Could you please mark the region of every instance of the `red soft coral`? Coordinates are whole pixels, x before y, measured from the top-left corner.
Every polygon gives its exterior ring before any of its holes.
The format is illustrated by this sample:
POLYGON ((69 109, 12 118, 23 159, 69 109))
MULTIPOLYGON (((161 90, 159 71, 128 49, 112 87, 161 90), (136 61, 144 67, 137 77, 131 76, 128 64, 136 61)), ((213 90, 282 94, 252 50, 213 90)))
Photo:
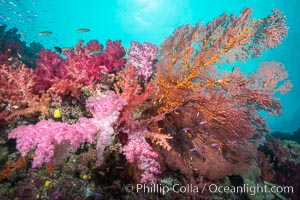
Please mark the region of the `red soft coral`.
POLYGON ((36 62, 37 67, 36 67, 35 71, 37 84, 34 86, 35 91, 38 91, 47 89, 52 86, 51 81, 55 76, 55 71, 59 66, 62 59, 62 57, 54 52, 50 51, 52 50, 47 50, 43 49, 39 52, 39 57, 36 62))
POLYGON ((56 53, 49 50, 41 50, 39 54, 39 59, 37 59, 37 68, 35 69, 36 81, 34 88, 36 92, 43 92, 47 89, 52 95, 64 96, 70 94, 75 97, 79 96, 81 86, 90 85, 95 81, 101 81, 101 73, 111 73, 119 71, 121 67, 125 65, 126 61, 125 57, 125 50, 121 45, 121 41, 117 41, 113 42, 108 39, 106 49, 103 52, 103 45, 96 40, 92 40, 85 45, 83 45, 83 41, 81 39, 73 50, 67 50, 63 51, 66 57, 65 59, 56 53))
POLYGON ((117 41, 113 42, 109 40, 107 41, 107 45, 105 50, 103 52, 103 46, 95 40, 90 41, 87 45, 83 45, 83 41, 81 39, 73 50, 68 50, 64 52, 66 59, 64 59, 59 55, 54 52, 50 51, 43 50, 39 53, 39 57, 40 57, 37 61, 37 68, 35 69, 35 73, 37 77, 37 82, 35 86, 36 91, 46 90, 51 87, 53 83, 55 83, 60 80, 68 80, 73 82, 77 85, 89 85, 96 81, 101 81, 101 73, 106 72, 110 73, 119 71, 121 67, 125 65, 126 61, 125 57, 125 49, 121 45, 121 41, 117 41))
POLYGON ((89 42, 86 46, 83 46, 82 41, 79 41, 74 51, 69 51, 65 52, 67 59, 63 60, 61 66, 57 71, 57 77, 64 79, 69 79, 85 85, 89 85, 95 80, 101 80, 100 76, 101 72, 112 72, 119 71, 121 67, 125 65, 126 59, 122 57, 125 56, 125 51, 123 47, 121 47, 121 42, 117 41, 113 42, 108 39, 106 48, 104 52, 99 52, 103 50, 103 46, 94 41, 89 42))
POLYGON ((126 61, 127 61, 124 57, 126 53, 124 48, 121 46, 121 42, 120 40, 114 41, 108 40, 106 43, 106 48, 103 54, 103 61, 102 65, 106 66, 109 72, 115 72, 120 71, 120 68, 125 65, 126 61))

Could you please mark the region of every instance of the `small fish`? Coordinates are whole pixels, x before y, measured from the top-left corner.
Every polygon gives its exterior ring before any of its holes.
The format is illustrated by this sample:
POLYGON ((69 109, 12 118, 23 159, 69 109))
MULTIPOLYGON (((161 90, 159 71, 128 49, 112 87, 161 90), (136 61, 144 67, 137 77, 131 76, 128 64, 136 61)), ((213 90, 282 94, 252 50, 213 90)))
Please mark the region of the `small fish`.
POLYGON ((17 5, 10 1, 9 4, 10 4, 16 7, 17 5))
POLYGON ((215 147, 219 145, 220 144, 214 143, 210 145, 213 147, 215 147))
POLYGON ((53 113, 53 117, 56 119, 58 119, 62 117, 61 113, 59 109, 55 109, 53 113))
POLYGON ((196 151, 198 149, 196 148, 192 148, 191 147, 190 152, 196 151))
POLYGON ((72 47, 64 47, 63 46, 62 51, 70 51, 75 49, 72 47))
POLYGON ((46 180, 44 184, 45 187, 49 187, 51 182, 48 180, 46 180))
POLYGON ((49 35, 53 33, 49 31, 41 31, 43 32, 39 32, 39 35, 49 35))
POLYGON ((58 47, 59 46, 55 46, 54 48, 56 52, 58 52, 60 55, 62 52, 62 48, 58 47))
POLYGON ((233 67, 231 72, 233 73, 235 71, 235 67, 233 67))
POLYGON ((125 168, 121 166, 117 166, 114 168, 119 169, 123 169, 125 168))
POLYGON ((247 144, 248 143, 247 139, 243 138, 242 137, 240 142, 244 144, 247 144))
POLYGON ((89 32, 91 30, 86 28, 85 28, 81 28, 77 30, 78 33, 89 32))
POLYGON ((189 128, 184 128, 181 130, 185 131, 189 131, 191 129, 189 128))
POLYGON ((257 139, 256 141, 259 145, 264 146, 264 142, 263 139, 257 139))
POLYGON ((96 192, 94 194, 95 197, 103 197, 103 194, 96 192))
POLYGON ((86 174, 82 176, 82 179, 85 180, 88 178, 88 174, 87 176, 86 174))
POLYGON ((94 50, 90 52, 90 55, 96 55, 101 53, 103 51, 99 49, 100 50, 94 50))
POLYGON ((200 125, 203 125, 207 123, 207 121, 202 121, 201 120, 200 125))
POLYGON ((102 176, 105 176, 105 172, 101 171, 99 171, 98 174, 102 176))

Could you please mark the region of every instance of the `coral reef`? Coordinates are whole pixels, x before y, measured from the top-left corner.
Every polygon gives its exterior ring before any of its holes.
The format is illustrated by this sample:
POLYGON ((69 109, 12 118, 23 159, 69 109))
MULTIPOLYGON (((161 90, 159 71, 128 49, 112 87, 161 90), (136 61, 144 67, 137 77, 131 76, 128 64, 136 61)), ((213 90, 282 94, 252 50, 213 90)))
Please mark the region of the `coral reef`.
MULTIPOLYGON (((205 25, 198 23, 194 25, 184 25, 176 29, 162 44, 160 50, 155 44, 132 42, 126 59, 126 52, 120 41, 107 41, 105 47, 96 40, 92 40, 85 44, 81 39, 74 48, 64 49, 61 55, 46 49, 41 49, 34 65, 26 66, 22 61, 21 48, 18 37, 15 43, 10 42, 9 35, 13 38, 17 37, 15 28, 5 33, 5 27, 0 27, 0 37, 6 37, 1 44, 0 64, 0 119, 6 123, 0 124, 3 128, 3 143, 9 146, 9 153, 3 153, 0 170, 1 188, 13 188, 9 190, 0 190, 0 195, 8 198, 35 199, 95 199, 103 197, 109 199, 131 198, 148 199, 159 198, 163 194, 135 193, 127 193, 124 189, 125 185, 138 183, 151 184, 159 183, 168 185, 193 183, 202 188, 205 181, 221 185, 238 185, 244 184, 255 185, 288 184, 285 171, 289 171, 296 179, 298 164, 292 161, 299 149, 295 143, 286 142, 286 148, 281 141, 266 135, 270 132, 264 117, 260 116, 261 110, 272 115, 282 114, 280 100, 274 96, 278 93, 286 94, 292 87, 283 64, 273 61, 263 62, 250 74, 244 74, 238 65, 230 71, 221 70, 218 65, 248 60, 260 56, 265 50, 276 47, 287 35, 286 19, 279 10, 275 10, 267 17, 260 19, 251 18, 252 9, 245 9, 237 16, 224 14, 205 25), (8 56, 17 56, 10 60, 8 56)), ((204 199, 231 199, 241 197, 247 199, 275 199, 279 194, 258 194, 253 197, 248 194, 211 194, 207 191, 200 196, 204 199)), ((192 193, 181 194, 168 194, 167 198, 201 198, 192 193)), ((34 49, 38 46, 33 44, 30 48, 34 49)))

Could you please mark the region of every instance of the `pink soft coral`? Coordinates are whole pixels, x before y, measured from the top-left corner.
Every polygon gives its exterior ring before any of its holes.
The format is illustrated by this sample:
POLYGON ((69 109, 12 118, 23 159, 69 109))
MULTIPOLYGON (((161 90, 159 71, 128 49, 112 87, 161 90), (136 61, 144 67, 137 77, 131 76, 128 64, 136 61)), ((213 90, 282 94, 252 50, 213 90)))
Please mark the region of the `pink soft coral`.
POLYGON ((118 119, 123 106, 127 104, 127 100, 122 98, 118 96, 112 91, 108 91, 104 96, 90 98, 87 104, 87 108, 89 108, 94 117, 93 122, 97 127, 98 131, 97 138, 97 146, 98 158, 97 165, 99 166, 103 159, 102 155, 105 147, 111 143, 111 137, 114 133, 113 125, 117 122, 118 119))
POLYGON ((108 91, 104 94, 106 95, 101 96, 91 97, 88 101, 87 105, 86 105, 90 110, 94 117, 95 118, 100 120, 104 118, 106 118, 121 110, 123 106, 124 105, 128 102, 122 98, 121 98, 118 96, 112 91, 108 91))
POLYGON ((131 42, 131 46, 129 52, 129 56, 128 63, 132 64, 136 69, 138 71, 138 75, 142 77, 146 80, 147 80, 151 77, 153 73, 153 68, 152 70, 153 65, 153 61, 156 59, 156 55, 158 51, 158 47, 150 43, 145 42, 144 44, 141 44, 137 42, 131 42))
POLYGON ((20 126, 12 131, 9 135, 9 138, 17 138, 17 148, 21 153, 22 156, 25 156, 31 149, 36 147, 34 160, 33 161, 33 166, 34 168, 42 166, 43 163, 47 163, 53 160, 55 147, 62 144, 69 147, 66 149, 78 148, 81 143, 86 142, 93 142, 94 140, 93 134, 97 131, 96 126, 94 126, 89 119, 81 119, 76 124, 72 125, 66 124, 68 123, 55 122, 52 120, 43 120, 39 122, 35 125, 24 126, 20 126))
POLYGON ((52 120, 42 120, 35 125, 21 126, 15 129, 9 134, 9 138, 17 138, 17 148, 24 157, 32 148, 36 148, 33 163, 33 167, 39 167, 44 163, 52 162, 55 158, 55 154, 54 150, 58 147, 65 146, 62 148, 65 152, 61 153, 67 154, 72 149, 77 149, 81 143, 88 142, 92 143, 97 139, 98 161, 99 166, 102 160, 102 156, 105 146, 109 145, 111 141, 110 138, 114 132, 113 125, 118 120, 119 112, 126 103, 126 101, 109 90, 105 95, 98 97, 92 97, 87 105, 90 109, 93 115, 93 118, 80 118, 77 123, 71 125, 66 123, 59 122, 55 122, 52 120))
POLYGON ((134 132, 129 134, 128 143, 119 150, 125 155, 127 160, 129 163, 133 163, 136 159, 138 163, 138 168, 142 170, 143 170, 142 178, 140 179, 141 183, 146 183, 150 182, 154 183, 156 180, 156 175, 160 173, 160 164, 155 160, 158 156, 158 154, 152 150, 152 148, 147 142, 145 139, 144 134, 141 132, 134 132))

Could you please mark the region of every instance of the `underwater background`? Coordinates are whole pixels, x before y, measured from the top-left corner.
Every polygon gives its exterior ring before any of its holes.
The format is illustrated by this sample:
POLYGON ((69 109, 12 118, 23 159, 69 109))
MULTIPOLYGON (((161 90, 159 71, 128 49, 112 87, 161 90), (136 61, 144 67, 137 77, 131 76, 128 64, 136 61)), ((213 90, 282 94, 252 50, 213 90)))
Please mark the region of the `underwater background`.
MULTIPOLYGON (((280 97, 283 107, 283 112, 282 116, 269 117, 268 121, 270 128, 274 131, 279 131, 289 133, 297 130, 300 126, 300 122, 299 118, 300 114, 300 69, 298 59, 300 55, 299 45, 300 17, 297 12, 300 6, 300 2, 296 0, 291 0, 287 1, 281 0, 231 0, 227 1, 223 0, 207 0, 203 1, 193 0, 178 0, 174 1, 168 0, 138 0, 98 1, 94 0, 86 1, 77 1, 67 0, 61 1, 33 0, 27 1, 17 0, 13 1, 6 0, 2 0, 0 7, 0 23, 9 25, 7 27, 17 27, 20 33, 24 33, 21 39, 29 43, 34 41, 39 42, 45 47, 51 49, 55 46, 65 47, 74 46, 80 38, 86 41, 96 39, 103 44, 107 38, 114 40, 120 39, 125 47, 129 49, 130 41, 150 42, 158 45, 162 43, 164 37, 169 36, 176 27, 186 24, 194 24, 200 20, 205 24, 214 18, 225 12, 238 14, 244 8, 249 7, 253 8, 253 17, 259 18, 265 15, 275 8, 279 9, 287 16, 288 36, 278 47, 264 53, 261 57, 251 60, 246 63, 240 63, 243 71, 251 71, 255 69, 261 61, 266 61, 275 60, 284 63, 289 74, 289 78, 293 84, 293 89, 287 94, 280 97), (77 33, 76 30, 83 27, 89 28, 92 31, 85 33, 77 33), (38 35, 42 31, 51 31, 52 35, 38 35)), ((232 65, 240 65, 236 63, 232 65)))
POLYGON ((0 0, 0 200, 16 199, 206 199, 277 200, 300 199, 300 69, 299 62, 300 28, 299 1, 267 0, 130 0, 100 1, 0 0), (236 187, 245 186, 252 188, 261 187, 278 190, 269 192, 235 191, 236 187), (208 186, 232 188, 232 192, 212 192, 208 186))

